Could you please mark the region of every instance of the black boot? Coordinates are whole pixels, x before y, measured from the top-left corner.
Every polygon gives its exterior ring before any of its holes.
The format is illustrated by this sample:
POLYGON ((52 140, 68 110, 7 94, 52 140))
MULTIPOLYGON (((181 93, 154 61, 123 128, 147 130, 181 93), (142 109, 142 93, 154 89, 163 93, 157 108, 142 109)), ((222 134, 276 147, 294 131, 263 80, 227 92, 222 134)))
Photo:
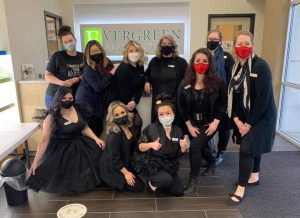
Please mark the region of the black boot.
POLYGON ((185 189, 184 194, 188 194, 191 193, 196 192, 198 186, 199 178, 200 177, 196 177, 190 176, 189 184, 188 185, 185 189))

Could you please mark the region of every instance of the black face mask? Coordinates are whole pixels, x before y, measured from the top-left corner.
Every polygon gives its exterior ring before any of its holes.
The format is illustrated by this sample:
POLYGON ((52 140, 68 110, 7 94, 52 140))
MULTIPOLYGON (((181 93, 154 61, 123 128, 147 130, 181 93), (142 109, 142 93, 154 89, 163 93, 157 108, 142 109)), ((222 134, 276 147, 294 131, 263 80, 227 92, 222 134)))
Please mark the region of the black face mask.
POLYGON ((161 51, 162 54, 167 56, 171 54, 173 51, 173 46, 162 46, 161 51))
POLYGON ((72 101, 70 100, 66 100, 68 101, 61 101, 61 107, 65 109, 68 109, 72 107, 74 103, 72 99, 72 101))
POLYGON ((97 63, 102 61, 103 59, 103 53, 98 53, 90 56, 92 60, 96 62, 97 63))
POLYGON ((128 116, 126 115, 123 116, 115 119, 115 123, 119 125, 127 125, 129 121, 128 118, 128 116))
POLYGON ((215 50, 219 45, 219 41, 207 41, 207 48, 211 50, 215 50))

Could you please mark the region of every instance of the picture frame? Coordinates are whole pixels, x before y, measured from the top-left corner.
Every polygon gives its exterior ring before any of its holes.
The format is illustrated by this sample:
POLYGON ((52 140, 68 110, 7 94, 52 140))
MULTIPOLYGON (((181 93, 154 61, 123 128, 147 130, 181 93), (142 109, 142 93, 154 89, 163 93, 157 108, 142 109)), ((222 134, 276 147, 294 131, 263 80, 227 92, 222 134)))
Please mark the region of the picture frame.
POLYGON ((36 78, 34 69, 34 65, 32 64, 21 64, 21 71, 23 79, 24 80, 35 80, 36 78))
POLYGON ((235 33, 241 30, 247 30, 254 34, 255 16, 255 14, 251 13, 247 14, 208 14, 208 31, 215 29, 221 30, 223 38, 222 41, 222 46, 223 50, 229 52, 233 54, 233 49, 234 47, 233 42, 235 33))

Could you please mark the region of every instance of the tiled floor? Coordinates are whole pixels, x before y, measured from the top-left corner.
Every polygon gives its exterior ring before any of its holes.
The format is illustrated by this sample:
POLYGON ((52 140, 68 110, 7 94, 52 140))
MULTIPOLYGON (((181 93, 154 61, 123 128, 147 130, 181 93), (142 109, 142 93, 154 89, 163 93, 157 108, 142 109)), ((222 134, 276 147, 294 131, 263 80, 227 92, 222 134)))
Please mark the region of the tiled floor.
MULTIPOLYGON (((7 206, 4 190, 0 188, 0 218, 21 217, 40 217, 45 218, 56 217, 56 211, 65 205, 72 203, 79 203, 84 204, 87 208, 88 212, 85 217, 110 218, 156 218, 160 217, 169 218, 174 218, 178 217, 183 218, 222 218, 229 217, 227 218, 243 217, 237 207, 227 205, 226 201, 228 197, 228 193, 221 180, 216 176, 208 176, 206 177, 201 177, 201 179, 197 192, 181 197, 176 197, 154 198, 152 194, 146 191, 142 193, 116 192, 109 189, 93 189, 83 194, 72 196, 64 196, 53 194, 48 194, 43 192, 37 193, 30 191, 28 193, 29 197, 29 201, 23 205, 13 207, 7 206)), ((276 137, 273 150, 278 151, 294 151, 299 149, 277 135, 276 137)), ((182 161, 179 174, 185 184, 187 183, 189 171, 189 165, 187 161, 182 161)), ((238 151, 239 147, 233 144, 229 144, 228 151, 238 151)))
MULTIPOLYGON (((56 217, 56 213, 58 209, 67 204, 74 203, 84 204, 87 208, 88 212, 85 217, 110 218, 156 218, 160 217, 169 218, 174 218, 178 217, 183 218, 207 218, 218 217, 223 218, 227 217, 229 218, 242 217, 237 207, 233 206, 228 206, 226 201, 228 195, 227 191, 217 176, 209 176, 207 177, 201 177, 201 179, 197 192, 181 197, 173 197, 169 196, 164 198, 154 198, 150 192, 146 191, 142 193, 117 192, 109 189, 94 189, 82 194, 74 196, 62 196, 54 194, 49 194, 42 192, 37 193, 30 191, 28 193, 29 197, 29 201, 23 205, 19 206, 11 207, 7 205, 3 188, 0 191, 0 218, 12 217, 41 217, 45 218, 52 217, 56 217)), ((185 184, 187 181, 189 168, 182 168, 179 173, 185 184)))

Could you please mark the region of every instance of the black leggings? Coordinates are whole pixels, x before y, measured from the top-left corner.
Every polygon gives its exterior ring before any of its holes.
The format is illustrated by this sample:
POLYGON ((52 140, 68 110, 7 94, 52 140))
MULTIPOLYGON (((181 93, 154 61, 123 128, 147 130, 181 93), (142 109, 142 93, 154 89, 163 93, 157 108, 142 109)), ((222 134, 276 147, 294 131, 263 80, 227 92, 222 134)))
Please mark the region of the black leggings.
POLYGON ((218 134, 218 152, 222 152, 226 151, 230 136, 229 121, 229 119, 227 115, 225 115, 221 120, 220 122, 217 130, 218 134))
POLYGON ((242 139, 240 146, 239 159, 239 179, 238 184, 243 187, 247 185, 251 172, 254 173, 260 172, 260 168, 261 156, 253 157, 252 149, 251 146, 250 135, 246 134, 242 139))
POLYGON ((189 154, 190 156, 190 162, 191 174, 190 172, 191 177, 198 177, 200 173, 200 169, 202 161, 202 156, 206 158, 204 159, 209 163, 213 162, 213 157, 208 143, 210 139, 211 139, 213 135, 209 136, 206 135, 205 132, 208 127, 207 127, 201 126, 203 127, 199 127, 200 131, 200 133, 196 138, 192 138, 191 143, 189 154))
POLYGON ((143 191, 145 186, 143 181, 137 176, 135 175, 136 176, 135 181, 135 182, 134 186, 131 186, 126 183, 124 188, 126 191, 133 192, 141 192, 143 191))
POLYGON ((152 185, 158 188, 164 192, 165 193, 170 194, 175 196, 179 196, 183 195, 184 191, 184 186, 181 180, 178 176, 177 174, 172 175, 165 171, 162 170, 157 173, 147 178, 146 179, 150 181, 152 185))

